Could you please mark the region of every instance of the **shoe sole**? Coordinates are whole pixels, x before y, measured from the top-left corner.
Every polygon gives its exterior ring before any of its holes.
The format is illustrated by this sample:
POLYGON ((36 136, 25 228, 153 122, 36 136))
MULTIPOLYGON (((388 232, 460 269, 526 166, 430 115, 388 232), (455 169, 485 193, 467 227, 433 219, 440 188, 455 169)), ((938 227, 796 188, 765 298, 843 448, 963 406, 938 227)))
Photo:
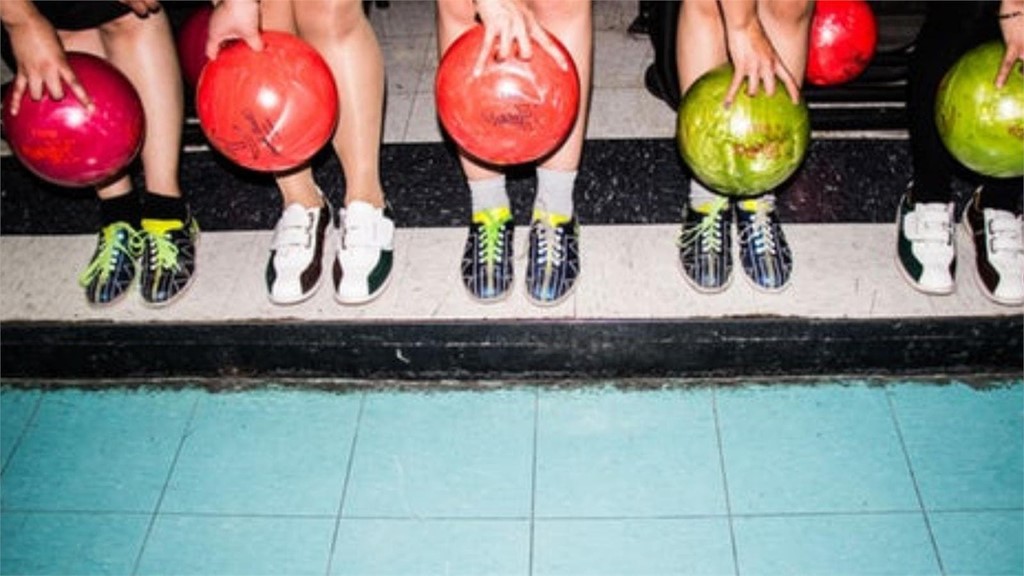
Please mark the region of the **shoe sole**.
POLYGON ((692 289, 697 292, 704 295, 714 295, 723 293, 731 286, 735 271, 731 271, 725 282, 721 286, 715 287, 708 287, 697 284, 687 273, 680 258, 677 253, 675 260, 676 262, 676 267, 686 284, 692 289))
POLYGON ((354 299, 350 298, 344 298, 339 295, 336 287, 334 291, 334 300, 340 304, 347 306, 357 306, 367 304, 377 299, 387 290, 391 283, 394 273, 393 269, 388 275, 384 282, 375 292, 371 293, 364 297, 354 299))
POLYGON ((485 298, 478 296, 463 283, 462 284, 463 288, 470 299, 476 303, 486 305, 497 304, 508 300, 514 290, 514 283, 511 283, 510 285, 505 291, 498 295, 493 297, 485 298))
POLYGON ((775 295, 780 294, 788 290, 792 283, 792 276, 782 285, 776 288, 770 288, 760 285, 754 280, 744 271, 743 275, 750 287, 756 291, 764 294, 775 295))
POLYGON ((272 294, 268 294, 268 300, 273 304, 279 306, 293 306, 304 302, 312 298, 319 290, 323 283, 324 271, 322 270, 319 278, 310 291, 295 299, 289 299, 285 300, 279 299, 275 299, 272 294))
POLYGON ((118 304, 126 299, 134 286, 138 281, 136 277, 132 281, 131 285, 115 298, 106 302, 97 302, 89 299, 88 295, 83 294, 86 300, 87 305, 96 309, 106 309, 118 304))
MULTIPOLYGON (((374 292, 369 294, 365 297, 357 298, 344 298, 339 295, 337 286, 334 287, 333 294, 335 301, 346 306, 357 306, 367 304, 377 299, 387 290, 391 283, 394 275, 394 247, 392 244, 392 267, 382 285, 374 292)), ((331 260, 332 269, 337 258, 337 253, 331 260)))
MULTIPOLYGON (((971 270, 970 274, 973 278, 973 282, 982 294, 992 302, 1005 306, 1017 307, 1024 305, 1024 300, 1011 300, 1000 297, 990 291, 982 280, 977 268, 977 255, 976 252, 970 262, 968 266, 971 270)), ((973 247, 975 253, 978 248, 974 245, 974 232, 967 217, 963 217, 958 228, 958 236, 961 236, 961 241, 973 247)))
MULTIPOLYGON (((582 276, 577 276, 577 278, 574 282, 572 287, 561 296, 554 300, 541 300, 534 298, 525 284, 523 285, 526 292, 526 298, 529 303, 540 308, 553 308, 558 306, 570 298, 576 291, 579 285, 582 276)), ((512 292, 511 288, 508 292, 512 292)))
MULTIPOLYGON (((956 280, 954 275, 952 286, 945 288, 929 288, 922 285, 910 276, 903 265, 899 254, 900 232, 900 210, 897 206, 896 220, 895 243, 896 249, 893 255, 896 268, 900 275, 908 285, 917 291, 926 295, 943 296, 947 296, 955 293, 956 284, 956 280)), ((954 259, 956 258, 954 252, 954 259)))

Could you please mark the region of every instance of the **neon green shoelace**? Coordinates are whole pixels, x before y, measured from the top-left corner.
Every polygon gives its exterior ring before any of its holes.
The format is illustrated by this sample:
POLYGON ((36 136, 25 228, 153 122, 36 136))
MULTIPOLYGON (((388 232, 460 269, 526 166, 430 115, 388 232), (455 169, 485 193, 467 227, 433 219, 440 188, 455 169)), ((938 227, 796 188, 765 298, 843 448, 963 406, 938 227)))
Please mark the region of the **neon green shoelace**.
POLYGON ((709 204, 707 213, 703 217, 697 226, 680 234, 678 243, 681 248, 687 247, 699 241, 705 250, 711 252, 721 252, 723 240, 718 231, 723 211, 729 206, 729 201, 725 198, 717 198, 709 204))
POLYGON ((101 281, 105 282, 114 270, 117 262, 117 253, 127 253, 133 258, 137 258, 142 250, 142 235, 126 222, 116 222, 103 228, 101 244, 94 258, 79 277, 79 282, 83 287, 87 286, 99 277, 101 281))
POLYGON ((508 208, 501 207, 474 213, 473 222, 478 225, 481 231, 480 258, 483 262, 490 264, 501 261, 501 257, 503 253, 503 240, 502 227, 511 215, 508 208))
POLYGON ((148 238, 152 257, 150 264, 152 269, 177 271, 180 267, 178 259, 179 250, 170 237, 169 232, 182 229, 183 223, 179 220, 143 219, 141 235, 148 238))

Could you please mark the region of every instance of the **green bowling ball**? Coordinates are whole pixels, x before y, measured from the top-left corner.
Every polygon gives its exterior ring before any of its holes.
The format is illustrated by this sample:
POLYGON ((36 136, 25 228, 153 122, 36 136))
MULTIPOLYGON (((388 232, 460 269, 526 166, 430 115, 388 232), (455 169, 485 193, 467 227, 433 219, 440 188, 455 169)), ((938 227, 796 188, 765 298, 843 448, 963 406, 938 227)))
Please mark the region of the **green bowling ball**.
POLYGON ((711 189, 727 196, 740 197, 754 196, 770 191, 788 179, 797 169, 805 157, 810 142, 810 119, 805 103, 793 104, 781 81, 772 97, 760 91, 753 97, 746 95, 746 81, 728 109, 722 104, 733 76, 732 65, 726 64, 708 72, 696 81, 685 94, 678 111, 677 141, 680 154, 699 180, 711 189))
POLYGON ((1020 60, 1016 63, 1004 87, 996 88, 995 81, 1005 50, 1003 41, 995 40, 981 45, 964 54, 947 72, 940 84, 935 101, 935 119, 938 132, 948 151, 966 167, 980 174, 998 178, 1018 177, 1024 174, 1024 78, 1020 60))

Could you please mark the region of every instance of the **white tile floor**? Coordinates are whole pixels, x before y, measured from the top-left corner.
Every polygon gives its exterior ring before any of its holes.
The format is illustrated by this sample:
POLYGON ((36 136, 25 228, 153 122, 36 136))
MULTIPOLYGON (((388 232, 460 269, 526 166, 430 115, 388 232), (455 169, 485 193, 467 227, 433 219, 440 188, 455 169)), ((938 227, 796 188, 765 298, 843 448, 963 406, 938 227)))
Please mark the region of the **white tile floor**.
MULTIPOLYGON (((685 286, 678 270, 674 226, 585 226, 582 231, 583 276, 576 294, 560 306, 541 309, 528 304, 521 284, 523 260, 517 261, 519 285, 512 298, 493 306, 474 303, 466 294, 458 277, 464 230, 401 228, 396 239, 396 265, 392 285, 377 301, 362 307, 345 307, 333 302, 328 281, 312 300, 294 307, 276 307, 267 301, 262 278, 270 231, 205 233, 201 243, 198 279, 188 295, 168 309, 145 308, 137 294, 109 310, 88 307, 75 278, 94 247, 92 236, 28 237, 0 236, 0 321, 50 321, 197 322, 304 319, 323 321, 512 318, 681 318, 774 315, 816 318, 868 318, 1021 315, 1022 309, 991 304, 973 284, 967 243, 961 242, 959 285, 955 296, 929 297, 912 290, 900 277, 893 260, 895 226, 888 224, 808 225, 786 226, 797 264, 791 286, 782 294, 768 295, 751 289, 739 270, 731 287, 721 295, 700 295, 685 286)), ((636 13, 635 1, 595 1, 595 52, 593 101, 588 139, 673 137, 675 114, 643 89, 642 75, 653 54, 647 37, 631 37, 625 32, 636 13)), ((389 91, 385 127, 385 143, 441 141, 434 113, 432 84, 436 61, 433 2, 418 0, 392 1, 388 10, 374 10, 372 16, 386 59, 389 91)), ((518 254, 524 254, 521 243, 526 231, 518 231, 518 254)))
MULTIPOLYGON (((0 321, 18 321, 231 322, 254 320, 293 320, 338 321, 371 319, 405 321, 498 318, 640 319, 659 318, 710 318, 756 315, 863 319, 882 318, 980 316, 1020 314, 1022 309, 991 304, 977 290, 967 265, 973 255, 966 250, 960 258, 959 289, 952 297, 928 297, 913 290, 901 279, 891 256, 893 227, 885 224, 851 224, 847 225, 791 225, 786 228, 797 261, 791 285, 782 294, 765 294, 752 289, 739 271, 729 289, 718 295, 701 295, 685 286, 676 263, 675 226, 584 226, 581 232, 582 276, 576 293, 558 307, 540 308, 529 304, 520 281, 510 299, 486 306, 472 301, 463 288, 457 271, 465 232, 454 228, 400 228, 396 242, 396 261, 391 286, 377 301, 362 307, 341 306, 334 301, 328 281, 310 301, 291 307, 274 306, 267 300, 262 278, 270 232, 223 232, 204 235, 198 266, 201 271, 218 271, 199 274, 189 293, 167 310, 148 308, 136 293, 109 310, 88 306, 75 281, 81 264, 91 256, 92 236, 26 237, 0 237, 0 257, 5 272, 0 277, 0 321)), ((522 280, 524 259, 517 258, 517 278, 522 280)), ((527 237, 523 228, 516 237, 527 237)))

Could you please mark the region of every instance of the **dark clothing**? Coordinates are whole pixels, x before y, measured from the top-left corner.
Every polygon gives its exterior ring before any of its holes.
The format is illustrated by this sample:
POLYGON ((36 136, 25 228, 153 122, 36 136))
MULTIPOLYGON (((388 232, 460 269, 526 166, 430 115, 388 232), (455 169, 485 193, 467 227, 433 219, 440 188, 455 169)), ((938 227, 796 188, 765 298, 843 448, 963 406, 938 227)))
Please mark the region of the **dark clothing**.
MULTIPOLYGON (((56 30, 78 31, 97 27, 121 17, 131 12, 130 8, 120 2, 103 0, 105 1, 34 1, 34 6, 51 24, 56 30)), ((5 29, 0 42, 0 52, 5 63, 12 69, 16 69, 16 64, 8 35, 5 29)))
POLYGON ((654 62, 646 69, 645 82, 649 91, 663 101, 674 110, 678 109, 681 99, 676 54, 676 40, 678 24, 678 16, 682 3, 678 0, 653 0, 646 4, 647 11, 648 33, 653 46, 654 62))
POLYGON ((94 28, 111 21, 131 12, 130 8, 120 2, 103 0, 105 1, 39 1, 35 2, 36 9, 58 30, 81 30, 94 28))
MULTIPOLYGON (((950 202, 952 197, 952 180, 955 171, 961 170, 958 162, 949 154, 941 140, 936 127, 934 107, 938 87, 947 70, 965 53, 979 44, 1001 37, 998 17, 999 1, 933 1, 927 3, 926 18, 917 38, 908 73, 908 111, 913 177, 912 199, 916 202, 950 202)), ((980 203, 982 207, 998 208, 1016 212, 1024 184, 1021 179, 997 179, 968 173, 967 177, 985 186, 980 203)))

